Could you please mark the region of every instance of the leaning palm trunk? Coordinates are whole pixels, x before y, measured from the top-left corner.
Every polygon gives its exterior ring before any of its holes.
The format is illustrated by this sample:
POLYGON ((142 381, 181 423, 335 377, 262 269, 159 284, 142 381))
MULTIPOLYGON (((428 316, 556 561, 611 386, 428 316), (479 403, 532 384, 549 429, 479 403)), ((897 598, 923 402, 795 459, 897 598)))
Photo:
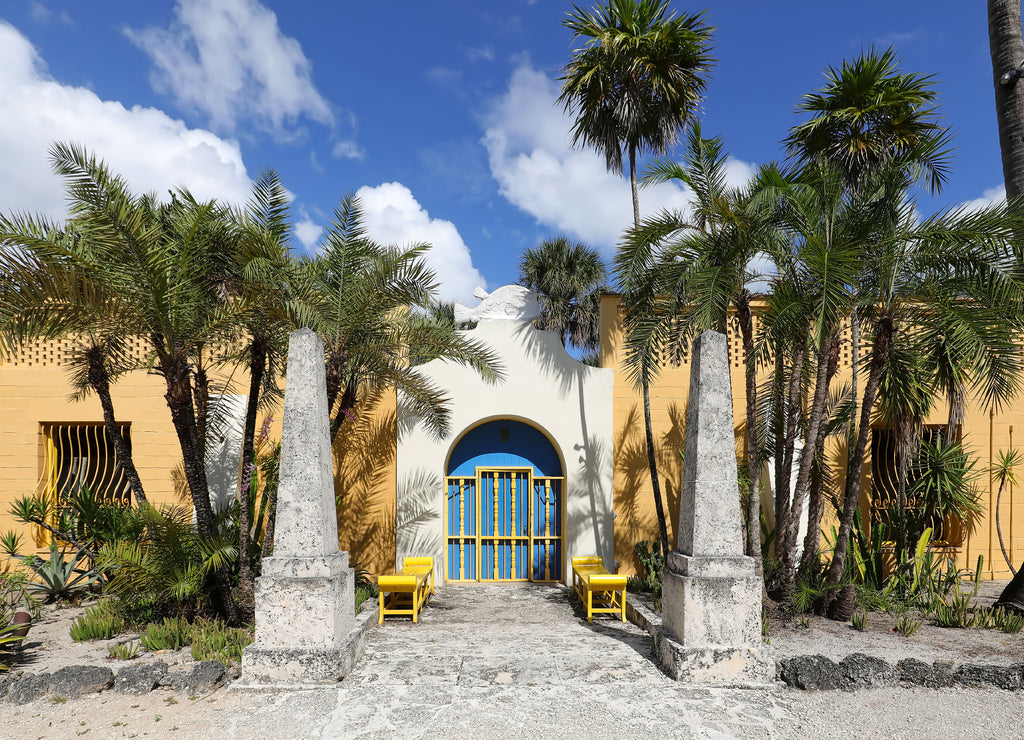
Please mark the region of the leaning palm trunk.
POLYGON ((737 302, 737 311, 743 347, 745 374, 745 401, 746 419, 745 430, 747 453, 747 472, 750 489, 746 505, 746 526, 745 553, 755 559, 755 567, 760 576, 762 566, 761 559, 760 524, 760 495, 759 486, 760 470, 759 447, 757 437, 757 404, 756 359, 754 347, 753 324, 749 296, 744 290, 737 302))
POLYGON ((663 504, 659 480, 655 451, 651 413, 649 387, 645 380, 642 387, 643 397, 646 447, 656 512, 663 555, 667 556, 669 549, 669 542, 666 516, 663 504))
MULTIPOLYGON (((824 511, 824 498, 822 494, 822 487, 820 479, 816 485, 809 486, 808 523, 803 545, 803 551, 800 568, 803 572, 810 572, 817 568, 821 536, 820 532, 824 511)), ((825 384, 829 387, 838 370, 839 348, 839 337, 837 333, 833 335, 828 356, 828 366, 825 384)), ((824 445, 827 434, 827 425, 824 421, 819 425, 814 440, 815 458, 820 466, 824 467, 823 456, 824 445)))
POLYGON ((999 139, 1007 200, 1012 203, 1024 193, 1024 85, 1019 80, 1006 85, 1000 84, 1000 78, 1006 73, 1013 71, 1021 61, 1022 36, 1021 5, 1019 0, 988 0, 988 26, 999 139))
POLYGON ((835 333, 831 332, 825 339, 820 347, 813 399, 809 414, 806 436, 792 498, 792 504, 786 527, 783 532, 782 561, 784 581, 787 588, 795 582, 796 558, 796 544, 806 491, 808 487, 812 464, 816 456, 820 430, 824 427, 824 419, 830 379, 831 349, 836 339, 835 333))
POLYGON ((843 578, 853 519, 859 502, 861 475, 871 428, 870 423, 872 410, 891 347, 891 318, 880 319, 876 331, 876 336, 872 349, 870 369, 865 385, 858 430, 857 441, 848 469, 842 510, 832 560, 826 576, 826 585, 838 585, 843 578))
POLYGON ((255 470, 255 429, 259 404, 259 397, 266 365, 266 353, 265 346, 261 340, 255 338, 250 346, 249 375, 250 379, 243 433, 243 442, 241 458, 243 469, 239 491, 239 556, 240 560, 239 585, 243 593, 252 593, 254 589, 254 575, 252 567, 252 551, 250 510, 251 504, 251 483, 255 470))
POLYGON ((88 352, 89 365, 88 372, 88 383, 100 400, 106 432, 114 448, 117 462, 124 471, 136 505, 141 506, 147 503, 142 484, 126 441, 123 436, 115 418, 109 382, 109 374, 97 347, 93 347, 88 352))

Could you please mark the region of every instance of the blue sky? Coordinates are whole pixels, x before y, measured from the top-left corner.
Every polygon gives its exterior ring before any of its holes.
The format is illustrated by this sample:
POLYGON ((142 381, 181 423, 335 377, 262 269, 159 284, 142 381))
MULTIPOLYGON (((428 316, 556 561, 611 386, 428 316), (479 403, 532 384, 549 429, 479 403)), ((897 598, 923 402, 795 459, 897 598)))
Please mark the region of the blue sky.
MULTIPOLYGON (((560 23, 570 4, 556 0, 517 0, 362 3, 307 0, 130 0, 5 0, 0 6, 0 210, 63 214, 61 183, 50 173, 46 150, 55 139, 82 142, 125 176, 140 193, 184 185, 198 195, 242 204, 252 180, 264 166, 277 169, 294 198, 295 248, 315 251, 316 237, 344 193, 359 192, 372 234, 387 242, 434 244, 429 258, 442 279, 441 297, 468 300, 475 285, 493 288, 516 280, 520 252, 557 233, 585 241, 609 257, 631 214, 627 182, 605 172, 602 158, 569 147, 569 120, 556 105, 559 71, 569 58, 571 38, 560 23)), ((779 143, 799 120, 794 110, 803 95, 823 85, 823 70, 871 45, 896 47, 908 72, 935 75, 945 124, 953 128, 958 146, 951 182, 938 198, 922 197, 922 212, 1003 196, 984 3, 944 1, 828 2, 733 0, 709 4, 706 20, 715 27, 715 67, 700 114, 704 135, 722 135, 731 154, 730 175, 739 184, 760 164, 785 156, 779 143)), ((685 206, 686 192, 668 184, 641 192, 642 211, 685 206)), ((704 4, 674 4, 680 11, 702 11, 704 4)))

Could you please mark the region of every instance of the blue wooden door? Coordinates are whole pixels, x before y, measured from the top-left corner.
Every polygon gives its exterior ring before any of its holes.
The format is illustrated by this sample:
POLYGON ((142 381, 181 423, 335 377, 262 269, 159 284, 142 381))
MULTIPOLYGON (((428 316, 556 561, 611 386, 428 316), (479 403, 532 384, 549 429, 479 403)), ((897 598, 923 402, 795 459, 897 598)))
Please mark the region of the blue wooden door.
POLYGON ((561 581, 563 572, 562 528, 564 480, 559 459, 550 442, 537 430, 521 422, 499 419, 471 430, 453 450, 446 479, 446 576, 448 581, 561 581))

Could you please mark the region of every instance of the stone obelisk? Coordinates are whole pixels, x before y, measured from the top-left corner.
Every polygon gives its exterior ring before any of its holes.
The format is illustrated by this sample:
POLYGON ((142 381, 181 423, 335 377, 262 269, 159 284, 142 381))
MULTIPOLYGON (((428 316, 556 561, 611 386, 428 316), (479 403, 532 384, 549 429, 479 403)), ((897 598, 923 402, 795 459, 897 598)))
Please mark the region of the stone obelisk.
POLYGON ((693 344, 689 397, 686 417, 685 446, 677 548, 668 555, 663 580, 663 631, 656 639, 656 649, 663 667, 676 680, 712 685, 745 685, 774 681, 774 662, 770 648, 761 641, 762 579, 755 575, 754 560, 744 555, 736 461, 732 396, 726 338, 722 333, 707 330, 693 344))
POLYGON ((321 339, 308 328, 291 333, 289 343, 275 540, 272 556, 262 559, 262 575, 257 579, 255 598, 255 641, 242 652, 242 685, 300 685, 330 683, 347 676, 363 647, 354 619, 354 575, 345 552, 339 552, 323 347, 321 339))

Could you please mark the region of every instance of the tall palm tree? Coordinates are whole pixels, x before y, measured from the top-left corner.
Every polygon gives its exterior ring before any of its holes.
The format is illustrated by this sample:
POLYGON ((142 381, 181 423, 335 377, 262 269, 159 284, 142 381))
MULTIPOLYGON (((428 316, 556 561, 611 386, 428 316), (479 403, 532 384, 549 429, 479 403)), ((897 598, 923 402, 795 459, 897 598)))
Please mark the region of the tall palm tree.
POLYGON ((1024 86, 1019 82, 1020 65, 1024 63, 1024 41, 1022 37, 1021 5, 1018 0, 988 0, 987 7, 989 36, 998 129, 1006 195, 1009 200, 1014 201, 1024 194, 1024 86))
POLYGON ((598 304, 600 293, 607 289, 605 283, 606 273, 604 264, 598 252, 581 243, 572 243, 564 235, 543 241, 537 248, 524 250, 519 263, 519 283, 537 293, 541 304, 542 314, 537 328, 558 332, 563 348, 568 343, 586 351, 595 351, 599 346, 599 313, 598 304))
MULTIPOLYGON (((640 221, 636 158, 644 152, 665 153, 693 117, 706 85, 706 76, 714 61, 710 54, 712 28, 705 23, 702 14, 678 15, 671 11, 668 0, 610 0, 587 11, 575 5, 562 22, 583 45, 574 51, 560 78, 562 91, 558 101, 575 116, 572 141, 603 153, 609 171, 622 172, 623 147, 628 158, 635 228, 640 221)), ((662 543, 665 553, 668 547, 667 526, 657 470, 648 383, 641 381, 644 413, 646 449, 662 543)), ((654 297, 637 291, 650 286, 638 275, 621 286, 627 324, 645 321, 644 311, 653 309, 654 297)), ((645 358, 644 378, 653 358, 645 358)))
POLYGON ((236 244, 238 273, 232 276, 233 290, 245 296, 249 309, 240 322, 242 330, 236 360, 248 368, 249 386, 243 426, 241 460, 244 468, 239 490, 239 552, 240 562, 239 585, 244 592, 253 592, 255 572, 252 567, 252 547, 250 485, 254 468, 256 425, 259 412, 271 409, 281 398, 279 379, 283 377, 288 335, 293 327, 286 309, 292 290, 293 257, 291 253, 288 208, 290 197, 276 172, 269 169, 260 173, 253 185, 252 193, 247 207, 233 215, 237 230, 236 244))
POLYGON ((314 258, 302 260, 295 278, 295 288, 286 308, 294 325, 314 328, 325 340, 327 387, 332 439, 336 437, 360 399, 372 390, 392 386, 402 393, 405 408, 421 417, 437 434, 447 432, 448 417, 443 390, 431 384, 416 366, 439 357, 471 367, 492 383, 503 378, 497 355, 450 324, 420 320, 436 301, 437 277, 422 259, 429 244, 401 247, 377 244, 366 232, 358 199, 350 195, 342 199, 323 238, 320 253, 314 258))
POLYGON ((562 22, 583 45, 573 51, 573 57, 561 75, 562 91, 558 101, 576 116, 572 131, 574 144, 582 144, 604 154, 608 170, 622 173, 624 147, 628 158, 635 224, 640 220, 635 157, 645 152, 665 153, 693 117, 706 85, 706 76, 714 61, 710 54, 712 28, 705 23, 702 14, 676 15, 667 0, 610 0, 587 11, 575 5, 562 22))
MULTIPOLYGON (((1012 245, 1020 220, 1002 203, 971 214, 962 210, 948 211, 919 222, 913 201, 906 197, 905 178, 897 172, 897 187, 883 197, 894 216, 879 220, 880 228, 870 237, 867 265, 860 287, 865 300, 861 307, 866 323, 869 359, 856 441, 847 478, 834 554, 827 575, 828 583, 839 583, 843 575, 853 517, 859 500, 860 477, 870 433, 873 408, 886 373, 895 372, 900 346, 923 345, 925 339, 943 333, 943 343, 955 349, 953 355, 960 364, 958 375, 983 405, 998 408, 1019 392, 1021 383, 1016 337, 1020 329, 1019 308, 1022 296, 1022 286, 1012 245)), ((936 366, 934 352, 922 359, 932 363, 932 382, 943 371, 936 366)))
MULTIPOLYGON (((933 192, 939 191, 948 177, 951 147, 949 130, 940 125, 937 110, 938 97, 932 77, 903 73, 895 51, 890 48, 883 51, 870 49, 836 67, 826 69, 826 87, 805 97, 797 110, 810 116, 805 122, 793 128, 785 142, 791 155, 805 167, 818 160, 825 160, 840 171, 851 197, 866 197, 858 193, 884 169, 903 178, 902 189, 913 183, 927 183, 933 192)), ((864 303, 873 299, 861 294, 850 309, 852 370, 851 395, 856 400, 859 390, 861 317, 864 303)), ((804 544, 804 564, 809 567, 817 557, 819 532, 817 523, 810 522, 804 544)), ((859 476, 848 476, 846 492, 852 496, 851 479, 859 476)), ((855 438, 859 435, 855 424, 851 424, 850 434, 855 438)), ((857 470, 850 459, 847 470, 857 470)), ((850 455, 856 450, 856 444, 850 443, 850 455)))
POLYGON ((752 264, 773 232, 751 205, 751 193, 727 186, 726 180, 726 153, 721 138, 703 138, 699 125, 694 124, 687 132, 682 162, 657 161, 643 178, 643 184, 674 181, 686 186, 694 198, 686 210, 665 211, 642 221, 638 227, 627 232, 616 258, 616 270, 621 282, 636 285, 636 275, 645 274, 641 290, 654 294, 654 311, 649 320, 632 322, 627 337, 627 368, 640 386, 651 382, 658 369, 653 359, 664 349, 663 342, 674 348, 673 355, 689 343, 690 339, 708 328, 727 334, 729 312, 735 308, 742 341, 746 371, 745 396, 748 422, 746 426, 747 472, 754 490, 747 502, 746 553, 760 558, 759 514, 760 504, 756 489, 760 468, 759 443, 755 421, 757 405, 755 341, 751 285, 760 278, 752 264))
POLYGON ((110 385, 133 366, 120 331, 121 322, 118 315, 123 305, 91 266, 94 256, 89 242, 41 217, 0 214, 0 244, 8 248, 0 249, 0 352, 13 353, 33 339, 75 338, 76 346, 65 360, 76 399, 94 392, 100 402, 106 433, 137 505, 145 504, 147 499, 128 444, 116 419, 110 385))

